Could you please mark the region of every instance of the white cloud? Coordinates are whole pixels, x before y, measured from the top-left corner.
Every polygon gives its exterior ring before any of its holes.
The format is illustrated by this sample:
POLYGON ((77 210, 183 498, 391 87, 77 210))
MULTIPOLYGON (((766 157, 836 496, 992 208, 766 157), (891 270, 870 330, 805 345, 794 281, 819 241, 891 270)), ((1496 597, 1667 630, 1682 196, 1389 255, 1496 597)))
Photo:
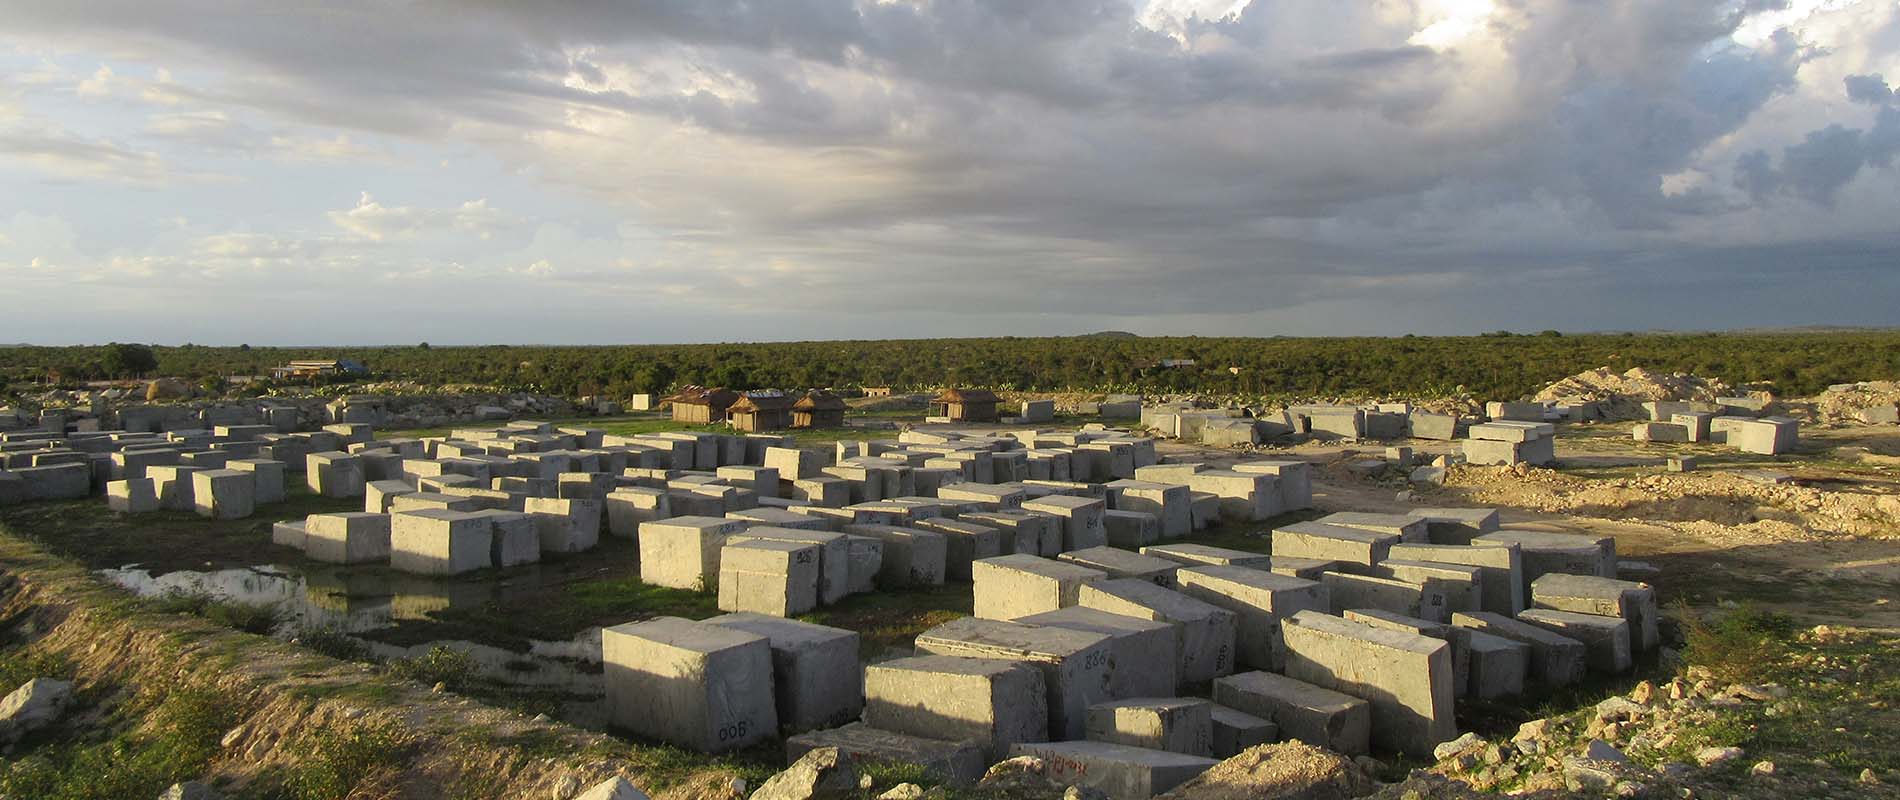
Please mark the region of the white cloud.
POLYGON ((467 201, 454 208, 434 209, 405 206, 384 206, 365 191, 354 208, 344 211, 331 211, 328 216, 332 222, 353 236, 373 241, 405 239, 429 232, 451 231, 473 235, 482 240, 491 239, 497 231, 514 223, 511 216, 490 206, 485 198, 467 201))

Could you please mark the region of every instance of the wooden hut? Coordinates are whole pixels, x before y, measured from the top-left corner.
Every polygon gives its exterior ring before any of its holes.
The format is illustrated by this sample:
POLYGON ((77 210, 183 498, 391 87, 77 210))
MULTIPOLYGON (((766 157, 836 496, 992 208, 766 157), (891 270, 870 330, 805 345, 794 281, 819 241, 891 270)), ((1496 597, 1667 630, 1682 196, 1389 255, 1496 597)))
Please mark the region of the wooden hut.
POLYGON ((736 430, 749 433, 756 433, 783 429, 791 426, 793 404, 792 399, 777 391, 745 392, 728 407, 726 413, 729 424, 736 430))
POLYGON ((695 386, 688 386, 666 400, 671 404, 672 419, 676 422, 692 424, 709 424, 726 421, 727 409, 740 398, 739 393, 723 388, 707 388, 695 386))
POLYGON ((829 392, 822 390, 813 390, 792 406, 792 428, 840 428, 844 426, 844 418, 847 406, 844 400, 829 392))
POLYGON ((946 417, 955 422, 982 422, 993 423, 999 421, 998 406, 1000 399, 991 391, 984 389, 970 389, 948 388, 932 401, 939 410, 938 416, 946 417))

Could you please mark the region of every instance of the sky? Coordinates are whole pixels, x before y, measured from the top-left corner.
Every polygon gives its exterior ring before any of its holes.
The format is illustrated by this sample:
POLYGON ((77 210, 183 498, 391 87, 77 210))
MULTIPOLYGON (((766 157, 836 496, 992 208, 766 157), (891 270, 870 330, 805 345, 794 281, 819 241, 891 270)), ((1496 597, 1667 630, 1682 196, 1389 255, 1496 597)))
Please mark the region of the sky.
POLYGON ((222 0, 0 0, 0 342, 217 344, 626 343, 1077 334, 1116 329, 1147 335, 1374 335, 1900 324, 1900 4, 1890 0, 578 0, 227 3, 222 0))

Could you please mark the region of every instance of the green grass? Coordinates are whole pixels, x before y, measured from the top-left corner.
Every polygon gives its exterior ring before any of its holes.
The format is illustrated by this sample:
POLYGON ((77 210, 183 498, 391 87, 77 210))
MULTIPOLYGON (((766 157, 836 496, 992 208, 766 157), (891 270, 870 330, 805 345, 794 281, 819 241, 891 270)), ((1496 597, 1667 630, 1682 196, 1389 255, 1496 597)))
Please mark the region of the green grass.
POLYGON ((409 754, 394 725, 379 721, 365 721, 351 724, 341 729, 316 728, 306 733, 294 746, 302 759, 281 776, 280 791, 265 795, 285 800, 342 800, 358 790, 396 772, 409 754))
MULTIPOLYGON (((242 716, 242 708, 225 694, 209 686, 148 684, 138 688, 132 700, 108 711, 104 722, 76 726, 70 721, 81 718, 86 698, 79 700, 83 708, 68 711, 65 720, 52 734, 35 737, 41 744, 14 754, 13 760, 0 764, 0 797, 45 800, 111 800, 156 796, 171 784, 200 777, 217 753, 219 740, 242 716)), ((84 693, 96 696, 102 691, 84 693)))
POLYGON ((201 594, 173 592, 144 600, 146 607, 157 612, 197 616, 220 625, 244 632, 260 635, 267 635, 273 632, 281 618, 282 610, 275 604, 251 604, 218 600, 201 594))
POLYGON ((165 511, 136 515, 115 514, 98 497, 79 500, 28 503, 0 508, 0 529, 33 542, 59 556, 78 561, 89 569, 113 569, 135 564, 158 573, 179 570, 200 570, 248 566, 288 552, 269 548, 271 525, 277 520, 300 519, 312 513, 361 510, 361 500, 339 500, 314 495, 295 482, 285 502, 260 506, 256 515, 248 519, 212 520, 187 512, 165 511))
POLYGON ((386 664, 386 669, 390 675, 399 679, 414 681, 426 686, 433 686, 439 683, 452 692, 465 689, 474 681, 477 671, 476 663, 467 653, 443 646, 434 646, 423 656, 392 660, 386 664))

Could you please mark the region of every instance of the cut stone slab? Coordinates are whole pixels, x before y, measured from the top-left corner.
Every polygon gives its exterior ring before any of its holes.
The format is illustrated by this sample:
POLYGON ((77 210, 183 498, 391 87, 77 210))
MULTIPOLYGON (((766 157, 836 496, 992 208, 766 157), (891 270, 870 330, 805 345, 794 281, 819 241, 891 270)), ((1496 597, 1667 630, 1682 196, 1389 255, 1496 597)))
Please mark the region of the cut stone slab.
POLYGON ((577 498, 526 498, 523 510, 535 519, 543 553, 577 553, 592 549, 597 545, 602 524, 603 508, 601 501, 577 498))
POLYGON ((1398 536, 1403 543, 1427 543, 1429 522, 1412 514, 1388 514, 1361 512, 1337 512, 1318 519, 1318 523, 1358 529, 1398 536))
POLYGON ((607 521, 609 534, 621 538, 636 539, 641 525, 647 522, 662 520, 672 516, 670 496, 665 490, 643 487, 620 487, 604 495, 602 502, 607 521))
POLYGON ((864 674, 866 701, 863 722, 872 727, 918 736, 940 737, 949 741, 978 741, 987 764, 1001 759, 1015 743, 1042 741, 1048 739, 1048 703, 1042 670, 1021 661, 947 656, 917 656, 867 665, 864 674))
POLYGON ((1024 511, 974 512, 960 515, 959 520, 994 527, 1002 531, 1002 555, 1021 554, 1053 557, 1062 552, 1062 531, 1066 524, 1064 520, 1049 515, 1024 511))
POLYGON ((217 519, 242 519, 254 513, 256 504, 256 481, 252 474, 244 471, 225 469, 210 469, 192 473, 193 500, 197 514, 202 517, 217 519))
POLYGON ((872 524, 845 525, 845 533, 879 539, 883 542, 882 564, 876 578, 880 589, 893 590, 916 586, 939 586, 944 584, 948 552, 947 543, 943 534, 911 528, 872 524))
POLYGON ((696 591, 716 587, 720 568, 720 553, 728 537, 742 532, 747 524, 743 521, 719 517, 687 516, 642 523, 639 530, 640 576, 644 583, 672 588, 696 591))
POLYGON ((254 502, 259 505, 279 503, 287 499, 286 483, 287 465, 282 460, 254 459, 234 459, 227 462, 226 468, 250 473, 253 477, 254 489, 254 502))
POLYGON ((881 539, 870 537, 845 534, 849 564, 850 594, 862 594, 876 591, 877 576, 881 573, 884 543, 881 539))
POLYGON ((978 560, 997 557, 1004 554, 1002 532, 993 527, 963 520, 938 518, 916 520, 910 527, 940 534, 944 537, 946 551, 945 576, 947 581, 968 582, 973 580, 972 563, 978 560))
POLYGON ((1659 646, 1658 611, 1653 588, 1643 583, 1610 578, 1552 573, 1541 576, 1532 583, 1532 602, 1535 607, 1587 614, 1620 617, 1629 623, 1630 645, 1637 651, 1646 651, 1659 646))
POLYGON ((279 546, 290 547, 301 550, 305 548, 307 536, 306 529, 306 522, 301 520, 273 522, 272 531, 272 543, 279 546))
POLYGON ((781 732, 792 734, 838 726, 857 719, 864 707, 863 672, 859 662, 860 635, 853 631, 759 614, 733 613, 710 618, 705 623, 727 627, 766 637, 771 648, 774 689, 781 732))
POLYGON ((1129 579, 1113 579, 1086 583, 1078 590, 1077 605, 1087 608, 1172 624, 1176 627, 1180 668, 1179 679, 1183 685, 1199 684, 1233 672, 1237 620, 1232 612, 1144 581, 1129 579))
POLYGON ((1402 542, 1400 535, 1316 522, 1302 522, 1274 529, 1272 536, 1273 555, 1317 559, 1337 562, 1343 570, 1365 575, 1372 575, 1372 566, 1387 558, 1391 547, 1402 542))
POLYGON ((1582 679, 1586 666, 1585 644, 1575 639, 1513 618, 1489 612, 1474 613, 1454 613, 1451 621, 1454 626, 1478 631, 1527 645, 1531 652, 1526 676, 1550 689, 1565 686, 1582 679))
POLYGON ((1464 697, 1470 684, 1469 671, 1469 654, 1463 644, 1464 638, 1453 635, 1454 628, 1448 623, 1425 620, 1376 609, 1350 609, 1343 612, 1342 617, 1348 621, 1397 631, 1447 642, 1451 644, 1454 697, 1464 697))
POLYGON ((390 556, 391 519, 389 515, 360 512, 312 514, 305 521, 305 554, 311 559, 330 563, 353 564, 387 561, 390 556))
POLYGON ((849 542, 848 535, 826 531, 802 530, 759 525, 746 528, 742 533, 728 537, 728 544, 751 538, 808 544, 819 548, 818 602, 822 605, 834 604, 849 595, 851 588, 849 542))
POLYGON ((1483 574, 1481 568, 1465 565, 1389 558, 1374 567, 1375 576, 1422 586, 1434 582, 1446 591, 1446 603, 1441 622, 1449 621, 1449 612, 1483 610, 1482 593, 1483 574))
POLYGON ((1267 554, 1189 543, 1172 543, 1141 548, 1141 554, 1169 560, 1190 566, 1239 566, 1266 570, 1271 567, 1273 557, 1267 554))
POLYGON ((1056 517, 1063 521, 1062 551, 1069 551, 1107 545, 1107 537, 1104 522, 1105 502, 1099 499, 1061 495, 1051 495, 1024 502, 1023 509, 1056 517))
POLYGON ((1348 609, 1381 609, 1407 616, 1442 622, 1450 619, 1449 599, 1451 592, 1444 582, 1432 579, 1419 583, 1338 572, 1329 572, 1321 575, 1320 583, 1327 589, 1333 613, 1342 613, 1348 609))
POLYGON ((1553 573, 1592 575, 1609 578, 1615 578, 1616 555, 1613 538, 1506 528, 1472 539, 1473 546, 1497 546, 1514 543, 1520 547, 1524 597, 1528 603, 1531 582, 1546 574, 1553 573))
POLYGON ((1163 538, 1180 538, 1192 532, 1191 506, 1191 491, 1186 485, 1134 480, 1119 480, 1107 484, 1112 506, 1117 510, 1146 512, 1156 517, 1160 524, 1160 533, 1163 538))
POLYGON ((1213 756, 1212 727, 1212 703, 1201 699, 1164 697, 1130 699, 1094 704, 1087 709, 1087 741, 1126 745, 1203 757, 1213 756))
POLYGON ((977 783, 989 765, 983 750, 975 741, 956 742, 910 735, 871 727, 859 721, 836 728, 799 734, 785 739, 787 762, 795 762, 813 750, 830 747, 848 755, 855 761, 920 766, 928 773, 955 785, 965 786, 977 783))
POLYGON ((1281 511, 1292 511, 1312 508, 1311 467, 1310 462, 1294 460, 1262 460, 1235 464, 1230 468, 1235 472, 1271 475, 1278 479, 1278 487, 1281 497, 1281 511))
POLYGON ((812 543, 739 537, 731 537, 721 552, 718 587, 718 606, 722 611, 755 613, 781 617, 789 617, 810 612, 817 607, 820 569, 820 547, 812 543))
POLYGON ((1166 588, 1176 588, 1176 573, 1182 566, 1177 562, 1136 553, 1115 547, 1095 547, 1061 554, 1057 559, 1102 571, 1112 578, 1129 578, 1147 581, 1166 588))
POLYGON ((1588 668, 1610 674, 1620 674, 1629 670, 1632 665, 1629 624, 1621 617, 1617 617, 1535 608, 1520 613, 1517 620, 1584 643, 1588 668))
POLYGON ((1058 784, 1085 786, 1100 790, 1114 800, 1141 800, 1167 791, 1199 775, 1218 763, 1212 759, 1129 746, 1085 741, 1021 743, 1011 747, 1010 756, 1027 755, 1042 759, 1045 764, 1045 776, 1058 784))
POLYGON ((1282 622, 1287 652, 1287 676, 1366 699, 1372 706, 1372 741, 1387 749, 1429 756, 1438 744, 1458 736, 1453 708, 1454 679, 1448 642, 1348 621, 1342 618, 1305 610, 1282 622))
POLYGON ((390 565, 398 571, 429 575, 454 575, 492 567, 493 524, 489 519, 470 512, 435 509, 426 509, 390 515, 390 565))
POLYGON ((1511 617, 1526 607, 1521 550, 1512 544, 1495 544, 1491 546, 1433 545, 1400 544, 1393 547, 1388 554, 1388 560, 1466 565, 1479 568, 1480 607, 1485 611, 1511 617))
POLYGON ((1112 651, 1108 635, 1063 628, 1039 627, 1018 623, 966 617, 931 628, 915 637, 916 651, 921 654, 1012 660, 1030 664, 1043 672, 1049 717, 1048 732, 1052 738, 1079 739, 1086 735, 1087 708, 1110 698, 1112 651))
POLYGON ((156 512, 161 508, 152 479, 143 477, 112 481, 107 484, 106 501, 108 508, 113 512, 129 514, 156 512))
POLYGON ((1162 540, 1160 521, 1152 514, 1139 511, 1108 510, 1103 513, 1103 522, 1108 545, 1133 551, 1162 540))
POLYGON ((1529 645, 1470 628, 1454 627, 1451 634, 1455 646, 1466 650, 1468 661, 1468 680, 1467 695, 1481 699, 1491 699, 1521 695, 1527 680, 1532 650, 1529 645))
POLYGON ((1320 583, 1240 566, 1201 566, 1183 568, 1178 572, 1179 591, 1190 597, 1232 612, 1236 618, 1237 663, 1241 667, 1279 671, 1283 666, 1284 659, 1280 620, 1302 610, 1327 611, 1330 607, 1328 588, 1320 583))
POLYGON ((1219 704, 1210 704, 1211 742, 1213 757, 1220 759, 1230 758, 1251 747, 1278 741, 1279 735, 1277 726, 1269 720, 1219 704))
POLYGON ((1282 675, 1263 671, 1252 671, 1224 677, 1213 682, 1212 699, 1219 704, 1273 722, 1282 736, 1349 755, 1368 753, 1371 721, 1370 705, 1366 700, 1282 675))
POLYGON ((472 516, 482 518, 489 523, 491 534, 490 560, 495 568, 504 568, 538 562, 540 558, 539 534, 534 518, 523 512, 485 509, 468 513, 472 516))
POLYGON ((1117 699, 1173 696, 1178 684, 1178 633, 1173 625, 1078 607, 1072 607, 1016 618, 1016 622, 1027 625, 1059 628, 1108 635, 1113 668, 1110 680, 1110 696, 1117 699))
POLYGON ((741 748, 777 737, 778 725, 774 695, 772 655, 767 637, 729 627, 663 616, 649 621, 613 626, 602 630, 602 663, 611 725, 697 752, 719 752, 741 748))

